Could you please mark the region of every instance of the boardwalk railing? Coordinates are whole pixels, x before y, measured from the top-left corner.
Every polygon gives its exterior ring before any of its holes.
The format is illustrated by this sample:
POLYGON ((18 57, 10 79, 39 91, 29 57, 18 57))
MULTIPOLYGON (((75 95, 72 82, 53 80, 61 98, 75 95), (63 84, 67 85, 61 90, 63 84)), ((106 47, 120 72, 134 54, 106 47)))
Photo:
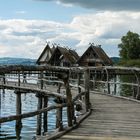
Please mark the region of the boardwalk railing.
MULTIPOLYGON (((16 98, 16 113, 17 114, 5 117, 0 117, 0 123, 4 123, 10 121, 16 120, 16 127, 18 130, 22 128, 22 119, 30 117, 37 115, 37 123, 36 134, 38 137, 43 135, 47 135, 49 139, 53 138, 67 131, 71 129, 76 127, 84 118, 90 114, 91 110, 90 111, 89 94, 89 73, 83 69, 79 71, 79 69, 75 68, 72 69, 55 67, 27 67, 15 66, 15 69, 13 66, 5 67, 0 67, 0 87, 3 89, 11 89, 15 90, 16 98), (21 94, 23 93, 35 93, 38 100, 37 110, 32 112, 22 113, 22 103, 21 94), (56 109, 56 132, 53 136, 48 135, 48 117, 48 111, 56 109), (85 76, 85 81, 81 87, 79 81, 77 81, 77 84, 70 83, 70 75, 77 76, 81 71, 85 76), (63 108, 66 107, 67 117, 67 125, 63 125, 63 108), (52 105, 47 104, 50 97, 55 99, 56 104, 52 105)), ((20 136, 20 134, 17 134, 17 140, 20 136)))
MULTIPOLYGON (((93 85, 93 89, 95 92, 96 88, 96 84, 100 84, 102 86, 100 86, 102 90, 101 89, 102 94, 104 92, 108 94, 118 95, 117 92, 118 89, 121 90, 120 93, 124 89, 120 87, 127 86, 123 88, 129 87, 132 91, 131 92, 133 91, 133 93, 130 93, 130 96, 133 96, 134 99, 136 99, 140 100, 140 68, 136 68, 122 67, 93 67, 95 68, 90 68, 90 72, 92 76, 91 75, 90 83, 91 81, 93 85), (117 88, 118 87, 120 88, 117 88)), ((119 93, 120 97, 122 95, 119 93)))
MULTIPOLYGON (((16 126, 18 129, 22 127, 22 119, 30 117, 37 115, 37 126, 36 133, 37 137, 44 136, 48 135, 48 139, 53 139, 78 126, 81 121, 91 113, 90 90, 96 91, 98 83, 102 84, 102 92, 106 90, 108 94, 111 94, 111 85, 113 85, 114 89, 113 93, 115 94, 117 89, 117 85, 129 85, 134 87, 135 91, 134 98, 140 99, 140 68, 133 68, 111 67, 93 67, 83 68, 79 67, 75 68, 50 67, 44 66, 4 66, 0 68, 0 86, 2 89, 6 88, 15 90, 16 96, 16 114, 11 116, 4 117, 0 117, 0 123, 4 123, 10 121, 16 120, 16 126), (22 106, 21 93, 35 93, 38 100, 37 110, 32 112, 22 113, 22 106), (48 129, 48 112, 54 109, 56 110, 56 130, 54 134, 49 136, 48 129), (117 76, 121 76, 123 75, 132 75, 134 78, 134 82, 125 82, 121 83, 121 81, 117 81, 117 76), (67 125, 63 125, 63 108, 66 107, 67 117, 67 125), (50 97, 53 97, 56 103, 56 104, 52 105, 48 105, 48 101, 50 97), (106 85, 106 88, 103 86, 106 85)), ((19 137, 20 133, 17 137, 19 137)))

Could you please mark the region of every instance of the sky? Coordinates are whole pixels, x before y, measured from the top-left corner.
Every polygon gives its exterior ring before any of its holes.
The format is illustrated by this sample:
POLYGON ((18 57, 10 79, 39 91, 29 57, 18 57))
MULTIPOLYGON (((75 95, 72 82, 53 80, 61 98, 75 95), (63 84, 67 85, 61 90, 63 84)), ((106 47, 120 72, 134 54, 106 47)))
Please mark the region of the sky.
POLYGON ((79 55, 82 55, 87 48, 89 47, 89 43, 93 43, 96 45, 101 45, 105 52, 111 57, 115 56, 119 56, 119 52, 118 45, 121 41, 121 37, 129 31, 135 32, 140 34, 140 0, 1 0, 0 3, 0 57, 11 57, 32 58, 37 59, 43 50, 46 44, 46 42, 50 42, 50 44, 56 43, 62 46, 68 47, 77 51, 79 55))

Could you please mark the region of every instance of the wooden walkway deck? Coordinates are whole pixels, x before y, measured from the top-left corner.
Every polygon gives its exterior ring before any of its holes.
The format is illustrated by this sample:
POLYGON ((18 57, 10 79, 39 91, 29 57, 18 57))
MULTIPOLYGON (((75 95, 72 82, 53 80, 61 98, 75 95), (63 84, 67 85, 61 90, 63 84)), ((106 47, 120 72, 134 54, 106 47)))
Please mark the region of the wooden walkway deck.
POLYGON ((68 133, 60 138, 58 139, 61 140, 140 140, 140 103, 123 99, 113 97, 105 95, 99 94, 92 94, 91 97, 92 106, 93 110, 92 114, 85 120, 84 120, 78 128, 68 133))

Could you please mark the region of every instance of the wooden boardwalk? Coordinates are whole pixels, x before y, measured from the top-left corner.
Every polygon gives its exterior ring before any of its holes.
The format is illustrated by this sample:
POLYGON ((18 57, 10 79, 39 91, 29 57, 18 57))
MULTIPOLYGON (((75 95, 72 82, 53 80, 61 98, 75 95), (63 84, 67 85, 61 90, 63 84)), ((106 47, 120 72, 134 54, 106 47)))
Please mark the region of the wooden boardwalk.
POLYGON ((59 138, 59 140, 140 140, 140 103, 123 99, 117 98, 110 96, 99 94, 95 94, 91 93, 91 99, 93 111, 91 115, 85 120, 80 124, 79 128, 76 129, 59 138))

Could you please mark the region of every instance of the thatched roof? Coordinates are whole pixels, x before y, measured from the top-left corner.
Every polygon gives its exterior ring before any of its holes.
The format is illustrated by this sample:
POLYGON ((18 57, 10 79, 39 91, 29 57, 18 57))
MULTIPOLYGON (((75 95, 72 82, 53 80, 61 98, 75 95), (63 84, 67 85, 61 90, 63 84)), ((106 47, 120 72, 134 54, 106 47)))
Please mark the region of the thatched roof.
POLYGON ((36 62, 38 64, 49 61, 47 59, 46 57, 44 60, 41 60, 47 51, 50 51, 51 54, 54 52, 55 48, 53 45, 52 49, 47 42, 47 45, 46 46, 39 57, 36 62))
POLYGON ((64 58, 68 61, 73 64, 75 64, 79 58, 78 54, 73 50, 62 47, 57 46, 52 55, 49 61, 50 64, 52 62, 55 55, 55 52, 56 54, 58 50, 61 54, 61 56, 62 54, 64 58))
POLYGON ((112 65, 112 61, 107 55, 104 51, 100 46, 94 46, 92 43, 89 47, 80 58, 77 62, 78 64, 85 59, 88 61, 91 61, 92 59, 92 62, 98 62, 103 64, 104 65, 112 65), (92 54, 93 52, 95 56, 96 54, 96 57, 90 58, 91 59, 85 58, 85 55, 89 52, 91 52, 92 50, 92 54))

